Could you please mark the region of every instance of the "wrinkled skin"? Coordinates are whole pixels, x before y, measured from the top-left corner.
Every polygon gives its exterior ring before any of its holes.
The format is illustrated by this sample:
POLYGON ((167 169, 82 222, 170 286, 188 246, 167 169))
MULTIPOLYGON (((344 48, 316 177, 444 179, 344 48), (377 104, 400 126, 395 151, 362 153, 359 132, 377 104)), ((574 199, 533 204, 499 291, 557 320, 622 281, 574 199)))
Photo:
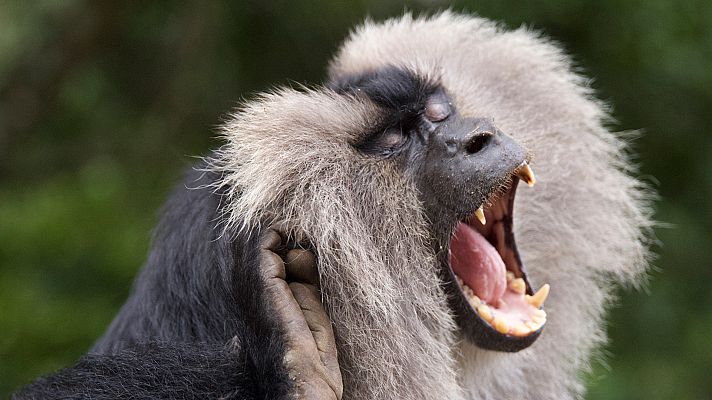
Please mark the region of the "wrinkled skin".
POLYGON ((260 245, 261 267, 267 290, 273 303, 274 312, 284 328, 288 347, 284 361, 295 386, 297 398, 301 399, 332 400, 341 400, 343 391, 342 379, 337 357, 337 351, 331 322, 320 300, 318 274, 315 256, 311 251, 302 249, 290 249, 283 257, 278 254, 283 247, 283 239, 277 231, 270 229, 263 234, 260 245))

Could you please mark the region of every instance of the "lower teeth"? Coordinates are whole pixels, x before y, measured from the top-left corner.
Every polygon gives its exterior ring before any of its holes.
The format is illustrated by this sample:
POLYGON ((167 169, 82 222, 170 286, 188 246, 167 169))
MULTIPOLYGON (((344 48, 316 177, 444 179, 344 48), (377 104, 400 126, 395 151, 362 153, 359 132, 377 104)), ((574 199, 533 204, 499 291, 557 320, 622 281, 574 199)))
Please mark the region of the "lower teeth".
POLYGON ((492 307, 477 296, 474 292, 461 278, 457 277, 456 278, 472 309, 491 326, 500 333, 521 337, 526 336, 540 329, 546 322, 546 312, 539 308, 546 298, 549 290, 549 286, 545 285, 536 293, 530 296, 525 294, 526 288, 526 284, 522 278, 515 278, 513 273, 508 270, 507 274, 508 288, 518 294, 522 295, 527 303, 536 308, 529 316, 528 320, 520 319, 519 323, 512 326, 503 319, 497 315, 499 312, 496 307, 492 307))

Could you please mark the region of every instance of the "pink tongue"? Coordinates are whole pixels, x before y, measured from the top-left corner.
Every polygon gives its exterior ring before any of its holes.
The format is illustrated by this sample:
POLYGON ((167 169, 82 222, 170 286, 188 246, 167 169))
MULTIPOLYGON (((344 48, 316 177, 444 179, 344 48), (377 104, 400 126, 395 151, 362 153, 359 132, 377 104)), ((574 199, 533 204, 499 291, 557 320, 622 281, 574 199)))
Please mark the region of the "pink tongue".
POLYGON ((465 223, 459 223, 451 241, 450 252, 450 263, 456 275, 460 277, 473 291, 479 298, 492 305, 496 305, 505 292, 507 285, 505 264, 496 249, 478 232, 465 223))

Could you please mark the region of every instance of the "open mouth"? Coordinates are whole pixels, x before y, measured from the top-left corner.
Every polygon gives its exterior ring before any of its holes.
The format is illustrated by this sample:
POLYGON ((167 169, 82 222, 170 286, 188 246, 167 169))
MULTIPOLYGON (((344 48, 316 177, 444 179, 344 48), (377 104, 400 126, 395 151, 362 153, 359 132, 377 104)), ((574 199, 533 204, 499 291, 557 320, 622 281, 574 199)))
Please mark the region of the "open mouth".
POLYGON ((546 312, 541 308, 549 292, 549 285, 545 284, 535 293, 528 281, 515 243, 513 231, 513 211, 514 199, 519 179, 533 187, 536 178, 526 161, 515 170, 509 184, 484 206, 480 206, 472 215, 458 223, 450 240, 448 262, 461 298, 457 308, 461 322, 465 321, 465 332, 479 347, 503 351, 518 351, 531 345, 540 334, 546 322, 546 312))

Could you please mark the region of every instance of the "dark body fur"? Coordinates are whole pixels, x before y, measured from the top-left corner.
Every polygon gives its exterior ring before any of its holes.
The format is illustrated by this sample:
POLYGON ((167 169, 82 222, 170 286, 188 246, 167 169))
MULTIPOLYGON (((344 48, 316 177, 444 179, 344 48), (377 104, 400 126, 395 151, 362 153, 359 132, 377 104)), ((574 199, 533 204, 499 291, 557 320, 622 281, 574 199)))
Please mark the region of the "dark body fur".
POLYGON ((291 388, 282 360, 285 350, 283 337, 277 322, 271 315, 259 273, 257 240, 259 232, 228 237, 217 223, 220 203, 220 193, 205 187, 217 180, 215 174, 191 171, 169 200, 155 234, 150 254, 129 298, 105 334, 76 366, 35 382, 15 395, 15 399, 67 398, 78 399, 167 398, 289 399, 291 388))

